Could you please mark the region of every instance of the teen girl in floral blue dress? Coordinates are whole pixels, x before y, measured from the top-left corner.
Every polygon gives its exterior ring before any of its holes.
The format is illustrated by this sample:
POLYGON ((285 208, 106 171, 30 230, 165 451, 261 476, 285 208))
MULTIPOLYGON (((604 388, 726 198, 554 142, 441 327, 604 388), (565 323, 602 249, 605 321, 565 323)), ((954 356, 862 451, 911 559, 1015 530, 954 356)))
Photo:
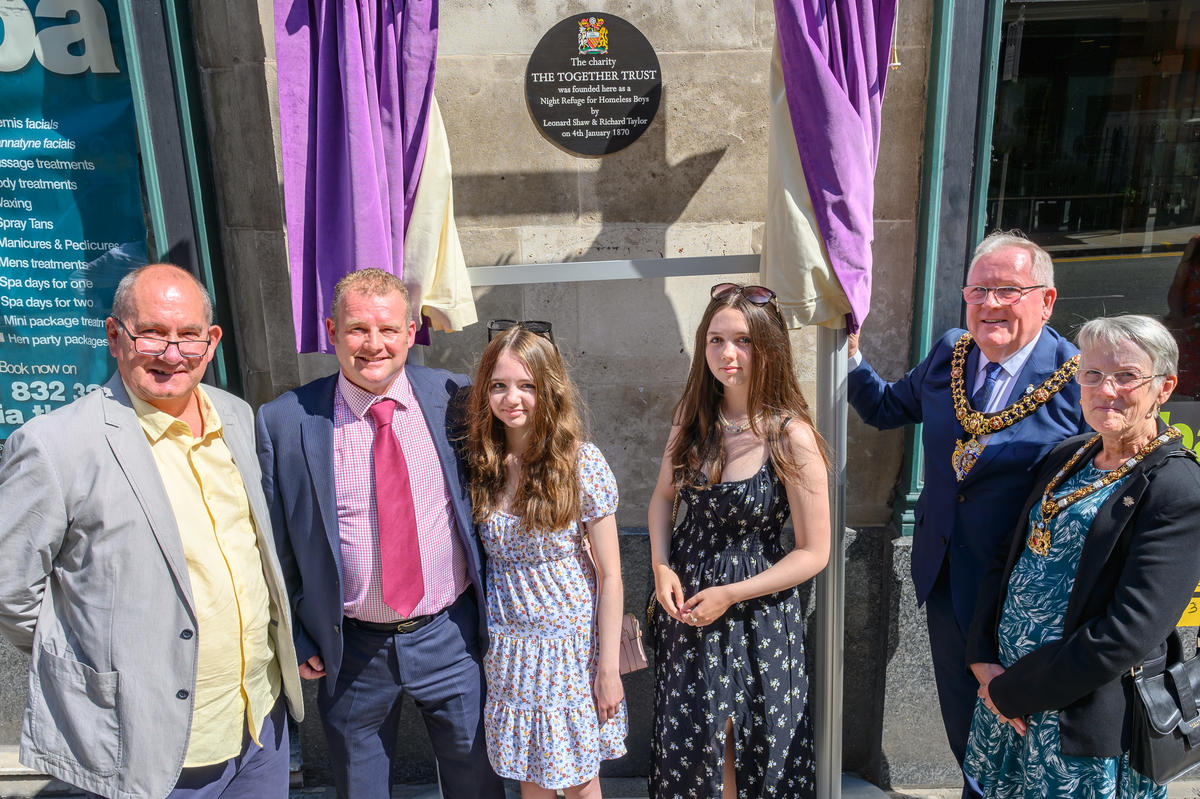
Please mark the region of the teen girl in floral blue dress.
POLYGON ((487 599, 490 646, 484 661, 488 690, 484 724, 490 761, 500 776, 520 780, 522 799, 550 799, 561 788, 569 799, 600 798, 599 761, 623 756, 627 722, 618 663, 623 597, 616 527, 617 487, 612 473, 597 447, 584 440, 578 399, 556 347, 549 339, 517 324, 491 341, 483 354, 471 394, 467 452, 475 517, 487 555, 487 599), (583 546, 589 538, 595 571, 583 546))

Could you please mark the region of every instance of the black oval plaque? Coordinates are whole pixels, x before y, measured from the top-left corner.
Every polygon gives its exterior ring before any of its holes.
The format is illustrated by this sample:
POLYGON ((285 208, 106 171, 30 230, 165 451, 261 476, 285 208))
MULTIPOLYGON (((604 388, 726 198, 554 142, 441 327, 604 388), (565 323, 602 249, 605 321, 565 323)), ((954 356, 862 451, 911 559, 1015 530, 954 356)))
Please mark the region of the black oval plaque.
POLYGON ((662 83, 660 65, 651 44, 636 27, 615 15, 599 12, 584 12, 560 21, 543 36, 529 59, 526 76, 526 93, 529 110, 538 129, 549 141, 579 155, 596 156, 617 152, 632 143, 651 125, 660 103, 662 83))

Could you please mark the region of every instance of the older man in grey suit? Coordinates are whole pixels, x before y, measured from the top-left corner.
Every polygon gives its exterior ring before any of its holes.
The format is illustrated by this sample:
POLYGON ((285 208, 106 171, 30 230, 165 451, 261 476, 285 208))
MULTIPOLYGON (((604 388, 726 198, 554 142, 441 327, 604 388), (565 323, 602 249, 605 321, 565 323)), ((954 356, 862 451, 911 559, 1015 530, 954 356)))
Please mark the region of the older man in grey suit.
POLYGON ((222 333, 211 321, 211 300, 193 276, 173 265, 159 264, 139 268, 121 280, 105 330, 119 372, 100 390, 20 427, 8 441, 0 471, 0 633, 33 657, 20 745, 21 762, 96 795, 119 798, 264 799, 288 795, 288 735, 281 692, 297 719, 302 709, 287 597, 276 557, 254 449, 252 413, 244 401, 199 383, 222 333))

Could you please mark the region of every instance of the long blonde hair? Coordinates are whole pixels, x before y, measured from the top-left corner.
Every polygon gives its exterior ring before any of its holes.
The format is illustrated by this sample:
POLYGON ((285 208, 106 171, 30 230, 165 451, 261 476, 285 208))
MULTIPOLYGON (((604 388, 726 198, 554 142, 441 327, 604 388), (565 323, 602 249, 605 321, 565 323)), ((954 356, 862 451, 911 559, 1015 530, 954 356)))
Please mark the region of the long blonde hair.
POLYGON ((577 452, 585 436, 578 395, 556 346, 544 337, 514 325, 492 340, 483 352, 470 393, 465 451, 470 481, 470 492, 475 522, 483 522, 498 508, 505 489, 505 425, 492 414, 489 399, 491 376, 502 353, 508 352, 519 360, 531 374, 536 393, 529 447, 523 455, 520 476, 512 511, 520 517, 528 530, 559 530, 578 520, 581 512, 577 452))

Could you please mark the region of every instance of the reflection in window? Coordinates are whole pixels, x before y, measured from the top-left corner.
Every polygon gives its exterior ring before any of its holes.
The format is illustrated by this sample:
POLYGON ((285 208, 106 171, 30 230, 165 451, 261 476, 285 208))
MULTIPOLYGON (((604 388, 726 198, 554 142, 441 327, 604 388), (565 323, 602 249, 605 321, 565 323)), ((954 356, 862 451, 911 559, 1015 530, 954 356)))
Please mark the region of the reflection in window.
POLYGON ((1181 262, 1185 247, 1200 227, 1200 0, 1151 0, 1147 2, 1076 2, 1072 0, 1008 1, 1004 10, 987 209, 987 228, 1021 228, 1054 255, 1059 296, 1054 323, 1061 332, 1072 333, 1086 319, 1114 313, 1144 313, 1169 319, 1181 342, 1181 394, 1200 398, 1200 253, 1181 262))

